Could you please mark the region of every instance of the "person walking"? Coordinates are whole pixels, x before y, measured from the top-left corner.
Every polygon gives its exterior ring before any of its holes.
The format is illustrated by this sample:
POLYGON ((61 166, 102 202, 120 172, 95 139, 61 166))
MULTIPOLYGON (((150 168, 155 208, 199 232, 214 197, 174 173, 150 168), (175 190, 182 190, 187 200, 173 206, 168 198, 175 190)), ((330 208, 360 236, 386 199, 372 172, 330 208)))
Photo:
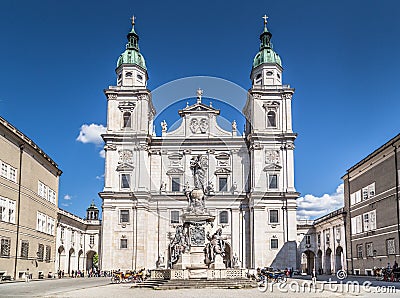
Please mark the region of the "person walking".
POLYGON ((316 286, 317 276, 315 268, 314 268, 311 275, 312 283, 312 285, 315 287, 316 286))
POLYGON ((29 281, 30 275, 29 277, 30 272, 29 274, 29 269, 28 267, 25 273, 25 282, 28 283, 29 281))

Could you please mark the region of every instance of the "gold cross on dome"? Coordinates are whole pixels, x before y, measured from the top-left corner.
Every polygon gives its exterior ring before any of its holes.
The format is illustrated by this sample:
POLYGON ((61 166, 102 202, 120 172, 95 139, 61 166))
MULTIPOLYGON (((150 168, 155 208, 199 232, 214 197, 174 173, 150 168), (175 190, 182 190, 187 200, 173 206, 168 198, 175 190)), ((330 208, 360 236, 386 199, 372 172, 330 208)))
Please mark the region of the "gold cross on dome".
POLYGON ((266 15, 265 14, 262 18, 264 19, 264 25, 267 25, 267 21, 269 17, 266 15))
POLYGON ((131 19, 132 26, 133 25, 135 24, 135 19, 136 19, 134 15, 133 15, 131 19))

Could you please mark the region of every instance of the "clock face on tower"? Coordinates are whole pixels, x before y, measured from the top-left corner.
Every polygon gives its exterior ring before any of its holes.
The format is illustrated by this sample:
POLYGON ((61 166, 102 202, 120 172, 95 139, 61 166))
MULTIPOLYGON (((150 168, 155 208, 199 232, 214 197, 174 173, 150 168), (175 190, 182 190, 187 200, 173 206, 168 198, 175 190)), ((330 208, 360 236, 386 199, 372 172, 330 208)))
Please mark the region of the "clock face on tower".
POLYGON ((267 151, 266 154, 266 163, 273 164, 278 164, 279 162, 279 152, 277 151, 267 151))

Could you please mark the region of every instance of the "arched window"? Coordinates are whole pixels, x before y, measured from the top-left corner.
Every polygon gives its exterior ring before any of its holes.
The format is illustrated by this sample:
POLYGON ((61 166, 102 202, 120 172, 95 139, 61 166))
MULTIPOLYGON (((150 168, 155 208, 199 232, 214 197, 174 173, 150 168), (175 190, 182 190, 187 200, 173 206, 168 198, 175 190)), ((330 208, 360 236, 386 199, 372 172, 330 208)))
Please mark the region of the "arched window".
POLYGON ((126 128, 130 128, 131 126, 131 113, 129 112, 124 112, 123 117, 123 127, 126 128))
POLYGON ((274 111, 269 111, 267 115, 267 127, 276 127, 276 115, 274 111))

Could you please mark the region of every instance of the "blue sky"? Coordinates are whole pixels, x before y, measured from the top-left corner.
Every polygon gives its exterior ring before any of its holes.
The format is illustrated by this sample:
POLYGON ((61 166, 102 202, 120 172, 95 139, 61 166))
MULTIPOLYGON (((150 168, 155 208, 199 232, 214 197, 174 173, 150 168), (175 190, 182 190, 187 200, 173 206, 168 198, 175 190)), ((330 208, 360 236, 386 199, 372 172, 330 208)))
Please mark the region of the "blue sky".
POLYGON ((269 24, 275 51, 281 56, 284 69, 283 81, 296 89, 293 104, 293 126, 298 135, 295 154, 296 187, 303 195, 310 194, 308 203, 322 202, 322 209, 334 201, 339 206, 341 177, 347 169, 398 133, 400 125, 400 92, 398 86, 400 75, 400 22, 398 16, 400 4, 396 1, 173 1, 4 1, 0 1, 0 24, 2 31, 0 54, 1 73, 0 115, 6 119, 31 138, 58 163, 63 172, 60 181, 59 206, 82 217, 93 198, 98 206, 102 203, 97 194, 103 186, 104 159, 99 156, 102 145, 77 141, 82 124, 106 125, 106 100, 102 90, 115 83, 116 60, 125 47, 127 33, 130 29, 130 16, 135 13, 140 47, 146 61, 150 77, 148 88, 152 90, 173 80, 190 76, 211 76, 225 79, 247 89, 251 86, 249 76, 253 59, 258 50, 263 14, 269 15, 269 24))

